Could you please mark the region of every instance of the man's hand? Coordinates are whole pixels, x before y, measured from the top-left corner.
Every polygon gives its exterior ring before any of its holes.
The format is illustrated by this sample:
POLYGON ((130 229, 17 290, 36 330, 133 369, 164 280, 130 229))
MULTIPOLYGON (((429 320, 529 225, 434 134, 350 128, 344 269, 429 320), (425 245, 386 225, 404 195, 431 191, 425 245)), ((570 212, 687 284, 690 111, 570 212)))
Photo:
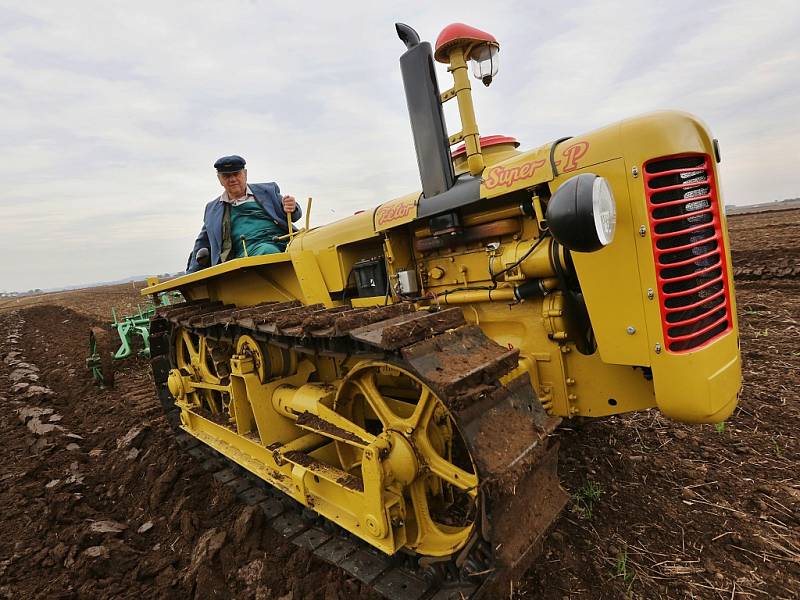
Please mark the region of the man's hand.
POLYGON ((202 247, 196 252, 195 259, 200 266, 204 268, 210 265, 210 256, 209 249, 205 247, 202 247))
POLYGON ((289 213, 293 213, 296 209, 297 205, 296 201, 294 197, 290 195, 285 195, 282 199, 284 211, 289 213))

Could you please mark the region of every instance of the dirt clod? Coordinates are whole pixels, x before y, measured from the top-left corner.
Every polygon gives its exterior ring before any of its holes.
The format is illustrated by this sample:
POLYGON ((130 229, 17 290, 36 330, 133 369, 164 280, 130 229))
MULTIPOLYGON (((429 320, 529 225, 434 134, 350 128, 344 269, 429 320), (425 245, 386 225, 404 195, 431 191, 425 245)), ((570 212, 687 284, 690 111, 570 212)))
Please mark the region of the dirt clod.
POLYGON ((104 520, 100 521, 95 521, 90 524, 89 531, 95 533, 108 533, 115 534, 123 532, 127 529, 127 525, 117 522, 109 520, 104 520))

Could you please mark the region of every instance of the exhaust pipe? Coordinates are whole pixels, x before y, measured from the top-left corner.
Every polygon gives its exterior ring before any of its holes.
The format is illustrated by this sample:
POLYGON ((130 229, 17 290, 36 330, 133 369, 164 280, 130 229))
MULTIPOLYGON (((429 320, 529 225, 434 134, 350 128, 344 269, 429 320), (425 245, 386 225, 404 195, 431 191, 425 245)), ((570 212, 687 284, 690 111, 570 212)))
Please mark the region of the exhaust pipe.
POLYGON ((408 50, 399 58, 424 198, 432 198, 451 189, 455 183, 455 177, 447 131, 444 118, 437 78, 434 67, 432 48, 429 42, 421 42, 418 34, 413 28, 401 23, 396 23, 395 27, 399 37, 405 44, 408 50))

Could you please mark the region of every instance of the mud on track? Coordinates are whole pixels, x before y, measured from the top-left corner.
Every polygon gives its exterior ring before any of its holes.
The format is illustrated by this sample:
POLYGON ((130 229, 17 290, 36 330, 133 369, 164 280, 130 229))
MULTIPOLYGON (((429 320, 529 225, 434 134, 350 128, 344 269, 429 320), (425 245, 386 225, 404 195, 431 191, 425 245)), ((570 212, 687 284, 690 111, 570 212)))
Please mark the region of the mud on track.
MULTIPOLYGON (((112 307, 140 302, 131 286, 114 286, 3 302, 0 309, 0 441, 0 598, 161 598, 360 599, 376 597, 359 584, 260 526, 260 515, 237 502, 229 491, 178 451, 152 392, 145 361, 130 360, 118 370, 116 391, 95 389, 83 371, 88 328, 106 321, 112 307), (36 365, 39 382, 17 373, 16 377, 29 388, 13 392, 9 378, 14 360, 36 365), (20 420, 16 410, 26 407, 52 409, 51 413, 20 420), (50 388, 53 393, 30 391, 31 384, 50 388)), ((800 279, 790 271, 800 266, 796 240, 800 239, 800 210, 731 217, 745 380, 740 407, 724 428, 676 425, 651 412, 593 421, 569 421, 561 429, 560 473, 573 501, 556 524, 541 557, 513 593, 515 598, 645 598, 693 598, 748 599, 797 598, 800 587, 800 449, 798 445, 800 372, 800 279)))

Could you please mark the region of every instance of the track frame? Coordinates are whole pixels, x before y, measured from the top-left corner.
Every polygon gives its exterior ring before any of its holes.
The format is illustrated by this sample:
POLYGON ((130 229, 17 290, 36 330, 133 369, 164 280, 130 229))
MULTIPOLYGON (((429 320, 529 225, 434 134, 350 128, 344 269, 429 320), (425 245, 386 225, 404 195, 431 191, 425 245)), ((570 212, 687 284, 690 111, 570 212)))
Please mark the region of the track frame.
POLYGON ((335 411, 331 399, 343 376, 372 364, 393 365, 403 369, 442 399, 473 460, 477 481, 474 528, 453 548, 407 558, 411 578, 427 583, 423 586, 404 584, 406 589, 422 589, 418 595, 397 595, 374 588, 390 598, 476 598, 511 579, 530 563, 544 534, 567 500, 555 476, 557 447, 548 438, 560 419, 547 416, 533 393, 528 377, 518 375, 518 351, 502 348, 464 321, 459 308, 439 312, 417 311, 412 304, 366 309, 304 307, 296 303, 272 303, 241 309, 212 302, 196 301, 160 310, 152 322, 153 371, 160 398, 171 422, 239 468, 244 469, 298 504, 312 508, 329 523, 349 532, 345 538, 360 551, 379 554, 391 562, 408 552, 404 523, 410 510, 401 485, 392 486, 385 464, 394 453, 391 436, 369 434, 335 411), (205 383, 199 369, 173 369, 175 352, 171 344, 180 329, 204 339, 231 344, 244 336, 271 351, 236 353, 229 359, 230 375, 205 383), (361 477, 333 468, 325 453, 344 444, 361 450, 361 477), (228 423, 200 408, 199 397, 210 390, 228 395, 228 423), (517 486, 530 494, 535 519, 523 519, 533 531, 515 531, 514 511, 528 511, 515 496, 517 486), (280 349, 298 357, 281 366, 288 374, 265 381, 267 357, 280 349), (316 449, 317 456, 293 449, 314 446, 320 437, 336 442, 316 449), (281 430, 291 437, 270 443, 261 432, 281 430), (512 441, 498 451, 496 437, 503 428, 512 441), (458 589, 458 596, 440 595, 450 585, 458 589), (319 365, 322 381, 308 381, 319 365))

